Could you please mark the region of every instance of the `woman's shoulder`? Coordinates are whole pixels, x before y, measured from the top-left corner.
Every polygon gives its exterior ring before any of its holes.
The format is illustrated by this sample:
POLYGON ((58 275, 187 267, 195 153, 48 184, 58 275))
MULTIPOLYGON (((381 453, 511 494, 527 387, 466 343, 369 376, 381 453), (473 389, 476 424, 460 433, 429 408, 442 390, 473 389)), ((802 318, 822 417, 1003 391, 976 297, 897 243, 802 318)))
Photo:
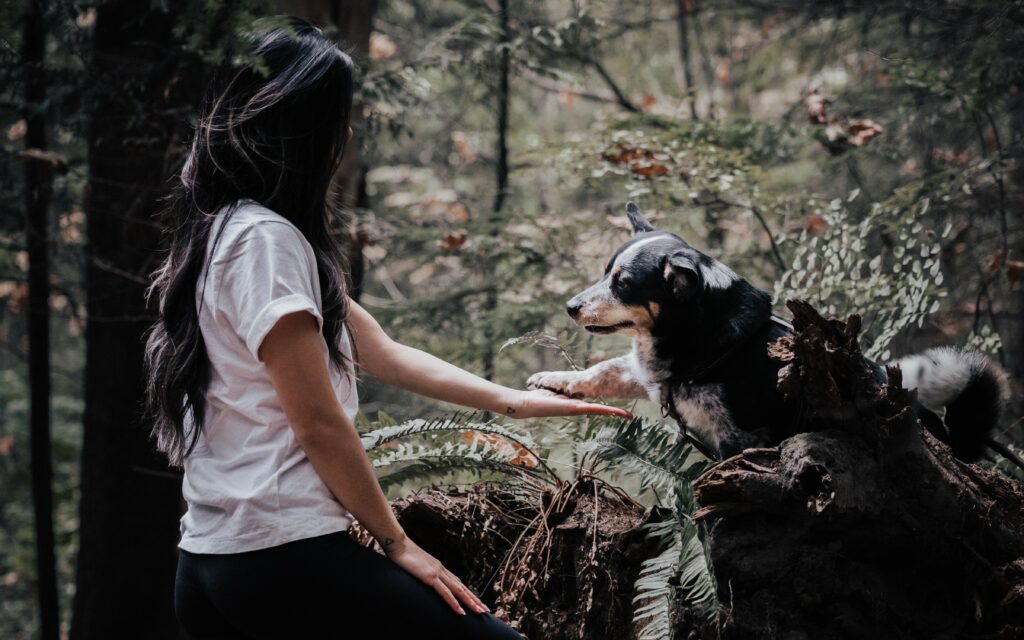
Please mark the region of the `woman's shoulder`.
POLYGON ((299 229, 285 217, 260 203, 249 199, 243 199, 226 208, 220 215, 225 216, 225 232, 231 231, 238 232, 243 231, 251 227, 268 224, 281 225, 292 229, 301 236, 299 229))
POLYGON ((230 255, 235 247, 242 244, 249 245, 267 243, 278 245, 285 244, 299 246, 305 251, 313 250, 299 229, 285 217, 265 206, 253 200, 241 200, 219 214, 222 218, 213 235, 210 242, 215 242, 214 257, 215 262, 230 255))

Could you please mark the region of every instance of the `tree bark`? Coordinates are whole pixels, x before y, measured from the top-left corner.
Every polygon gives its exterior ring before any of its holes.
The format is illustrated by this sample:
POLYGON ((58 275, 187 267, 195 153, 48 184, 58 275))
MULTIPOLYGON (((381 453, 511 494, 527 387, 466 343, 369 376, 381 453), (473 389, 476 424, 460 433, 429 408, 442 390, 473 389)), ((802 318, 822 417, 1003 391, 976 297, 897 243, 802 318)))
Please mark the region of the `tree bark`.
POLYGON ((96 75, 87 140, 90 170, 86 206, 87 221, 86 278, 87 309, 84 431, 80 517, 80 543, 71 637, 80 640, 123 638, 143 639, 176 638, 179 634, 173 611, 173 590, 180 509, 180 475, 170 472, 150 441, 148 425, 142 424, 139 413, 143 391, 143 336, 154 317, 143 301, 148 279, 158 257, 159 228, 154 213, 177 160, 172 143, 185 135, 177 129, 188 124, 179 115, 197 104, 203 73, 185 68, 172 32, 177 16, 133 0, 115 0, 98 6, 94 37, 93 67, 96 75))
POLYGON ((709 525, 708 538, 724 619, 723 638, 781 638, 1024 638, 1024 492, 1015 481, 956 460, 945 446, 920 427, 910 393, 899 387, 899 370, 889 370, 890 384, 875 383, 857 346, 858 318, 846 323, 824 320, 805 304, 790 303, 798 336, 773 347, 775 354, 791 363, 780 373, 780 391, 801 406, 806 431, 772 449, 749 450, 710 469, 695 485, 701 509, 695 516, 709 525))
POLYGON ((677 8, 677 27, 679 42, 679 48, 684 88, 686 93, 692 120, 697 121, 699 118, 696 104, 697 92, 692 66, 689 43, 689 34, 688 13, 690 9, 688 0, 676 0, 677 8))
MULTIPOLYGON (((36 539, 36 585, 38 596, 41 640, 58 640, 60 620, 54 542, 51 446, 50 429, 50 361, 49 214, 52 191, 52 167, 41 159, 26 157, 25 162, 25 200, 27 219, 27 243, 29 262, 29 363, 31 478, 36 539)), ((46 150, 46 81, 44 65, 46 31, 41 0, 32 0, 28 5, 23 27, 22 56, 26 78, 25 91, 26 149, 46 150)))
MULTIPOLYGON (((498 73, 496 91, 497 113, 495 151, 495 193, 491 214, 491 235, 496 238, 507 196, 509 180, 508 149, 508 138, 510 99, 510 53, 508 47, 511 40, 509 21, 509 0, 500 0, 497 12, 499 27, 499 43, 502 47, 499 56, 498 73)), ((483 335, 485 344, 482 359, 482 376, 488 380, 493 380, 495 372, 495 354, 496 348, 492 317, 497 307, 497 290, 489 289, 485 296, 483 307, 485 313, 483 335)), ((490 269, 485 268, 485 276, 490 277, 490 269)))
POLYGON ((636 637, 632 618, 634 587, 642 563, 652 552, 641 528, 646 522, 643 508, 597 479, 584 475, 572 483, 547 490, 540 495, 488 486, 468 492, 431 491, 392 503, 401 524, 412 538, 480 594, 498 616, 531 640, 628 640, 636 637))

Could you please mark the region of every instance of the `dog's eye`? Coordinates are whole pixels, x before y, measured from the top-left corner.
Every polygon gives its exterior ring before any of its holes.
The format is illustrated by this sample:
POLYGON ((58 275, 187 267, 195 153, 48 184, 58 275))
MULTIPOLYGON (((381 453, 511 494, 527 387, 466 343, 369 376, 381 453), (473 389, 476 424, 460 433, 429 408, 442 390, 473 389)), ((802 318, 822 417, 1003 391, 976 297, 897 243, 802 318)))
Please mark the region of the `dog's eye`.
POLYGON ((626 276, 624 276, 622 272, 619 271, 613 274, 612 285, 620 289, 628 289, 631 284, 630 279, 626 276))

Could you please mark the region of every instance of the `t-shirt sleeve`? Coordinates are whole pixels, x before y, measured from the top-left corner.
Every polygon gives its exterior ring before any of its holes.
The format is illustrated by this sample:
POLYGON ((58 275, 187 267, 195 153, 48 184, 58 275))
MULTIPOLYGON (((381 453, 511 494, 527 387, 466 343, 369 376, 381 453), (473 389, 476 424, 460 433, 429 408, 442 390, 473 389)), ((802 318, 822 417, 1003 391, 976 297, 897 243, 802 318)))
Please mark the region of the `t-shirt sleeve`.
POLYGON ((254 223, 242 231, 232 244, 219 266, 222 276, 216 298, 218 310, 235 330, 254 358, 259 359, 258 351, 266 335, 283 316, 305 310, 316 318, 318 327, 322 332, 323 318, 318 304, 319 292, 315 257, 311 248, 298 231, 286 224, 272 221, 254 223))

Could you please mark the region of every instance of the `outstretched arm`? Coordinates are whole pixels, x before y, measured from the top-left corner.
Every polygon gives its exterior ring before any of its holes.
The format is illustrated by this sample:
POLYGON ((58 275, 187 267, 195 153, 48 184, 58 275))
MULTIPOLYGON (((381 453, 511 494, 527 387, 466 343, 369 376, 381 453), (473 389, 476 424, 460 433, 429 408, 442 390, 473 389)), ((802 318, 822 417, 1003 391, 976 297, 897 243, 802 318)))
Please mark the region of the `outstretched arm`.
POLYGON ((632 417, 626 410, 558 396, 549 392, 516 390, 490 382, 427 353, 396 342, 387 336, 372 316, 353 301, 348 321, 355 341, 359 365, 370 375, 385 383, 440 400, 518 418, 591 414, 596 415, 611 415, 626 418, 632 417))

